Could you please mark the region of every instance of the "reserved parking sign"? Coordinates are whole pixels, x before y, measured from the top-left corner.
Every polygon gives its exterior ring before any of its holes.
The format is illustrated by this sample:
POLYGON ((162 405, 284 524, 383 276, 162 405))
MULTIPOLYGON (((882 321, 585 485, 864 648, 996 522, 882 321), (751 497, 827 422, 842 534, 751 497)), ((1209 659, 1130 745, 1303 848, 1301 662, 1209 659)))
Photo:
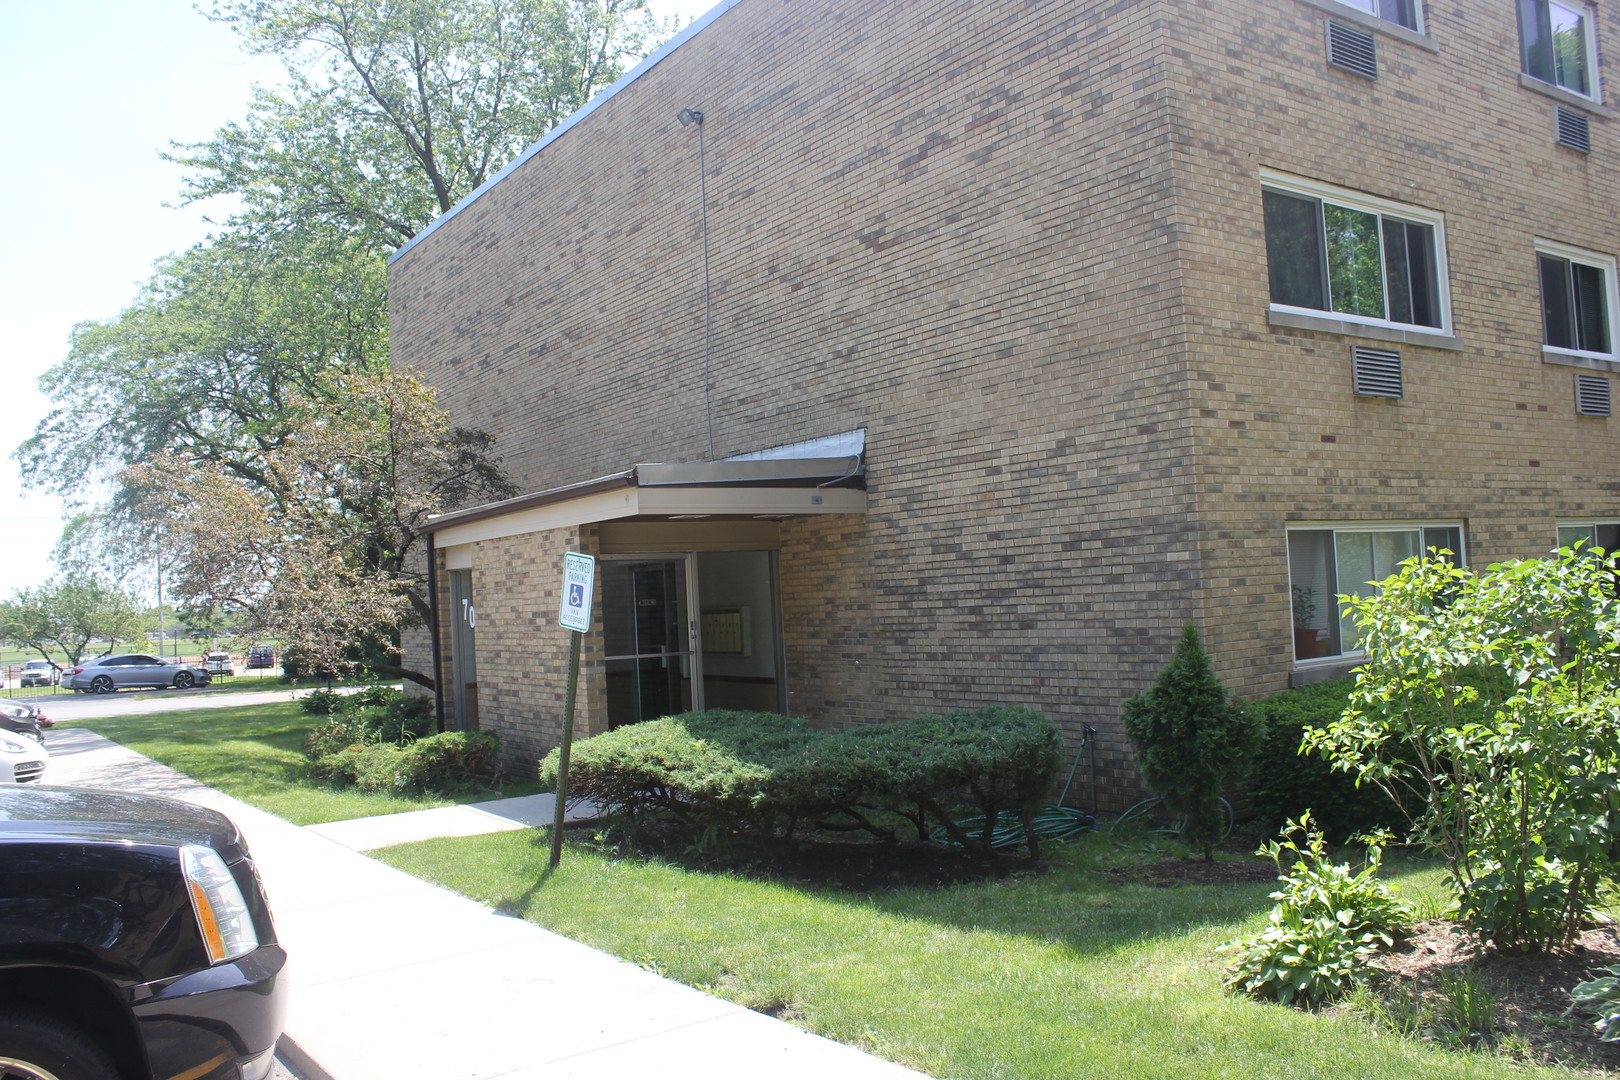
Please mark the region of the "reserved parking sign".
POLYGON ((590 627, 595 568, 595 559, 588 555, 570 552, 564 554, 564 576, 559 616, 559 623, 563 628, 582 633, 587 632, 590 627))

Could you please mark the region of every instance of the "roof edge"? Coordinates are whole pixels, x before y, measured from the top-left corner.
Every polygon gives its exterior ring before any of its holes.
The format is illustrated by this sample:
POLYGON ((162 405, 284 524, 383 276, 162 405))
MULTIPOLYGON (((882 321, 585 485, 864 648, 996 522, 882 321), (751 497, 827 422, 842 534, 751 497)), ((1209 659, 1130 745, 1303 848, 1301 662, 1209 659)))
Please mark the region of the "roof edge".
POLYGON ((423 525, 417 528, 418 534, 430 534, 449 527, 513 513, 636 485, 635 469, 631 469, 575 484, 517 496, 513 498, 428 517, 423 525))
POLYGON ((482 184, 430 223, 387 257, 389 266, 550 144, 560 138, 599 107, 652 68, 742 0, 721 0, 716 5, 697 18, 662 46, 643 59, 615 82, 562 121, 482 184))

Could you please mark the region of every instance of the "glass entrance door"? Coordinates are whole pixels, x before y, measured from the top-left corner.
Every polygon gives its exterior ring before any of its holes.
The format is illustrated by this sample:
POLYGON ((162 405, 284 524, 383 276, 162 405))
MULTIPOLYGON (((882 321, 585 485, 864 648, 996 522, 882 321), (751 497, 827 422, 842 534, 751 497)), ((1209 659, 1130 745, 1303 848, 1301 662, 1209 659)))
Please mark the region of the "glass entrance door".
POLYGON ((608 717, 610 728, 693 709, 693 663, 689 601, 689 559, 685 556, 662 556, 635 560, 604 559, 601 564, 608 717))

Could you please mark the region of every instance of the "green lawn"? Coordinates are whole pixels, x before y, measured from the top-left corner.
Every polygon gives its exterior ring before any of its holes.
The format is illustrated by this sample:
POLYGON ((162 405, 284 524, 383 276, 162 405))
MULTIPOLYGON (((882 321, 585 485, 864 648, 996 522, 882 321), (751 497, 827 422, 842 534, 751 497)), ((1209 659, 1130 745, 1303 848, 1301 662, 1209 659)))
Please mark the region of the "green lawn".
MULTIPOLYGON (((547 834, 538 830, 412 843, 376 853, 392 865, 669 976, 940 1077, 1010 1080, 1304 1080, 1350 1078, 1570 1077, 1565 1070, 1524 1068, 1491 1051, 1447 1050, 1397 1037, 1352 1014, 1314 1014, 1234 997, 1223 990, 1220 945, 1263 925, 1271 884, 1157 887, 1118 880, 1102 872, 1107 866, 1143 858, 1095 834, 1053 849, 1045 876, 860 897, 700 872, 571 843, 559 871, 547 874, 547 834)), ((94 721, 88 727, 297 824, 311 823, 446 804, 333 791, 309 781, 299 749, 314 720, 291 703, 94 721)), ((1435 869, 1394 859, 1385 868, 1406 897, 1431 912, 1442 903, 1435 869)))
MULTIPOLYGON (((1357 1016, 1312 1014, 1234 997, 1224 991, 1218 945, 1261 926, 1271 885, 1158 887, 1119 882, 1098 871, 1126 855, 1097 835, 1057 849, 1047 876, 859 898, 696 872, 571 846, 559 871, 547 877, 544 834, 531 832, 429 841, 375 853, 390 864, 667 975, 750 1006, 787 1007, 801 1026, 941 1077, 981 1078, 1146 1080, 1463 1077, 1566 1076, 1558 1070, 1528 1070, 1488 1052, 1445 1051, 1379 1032, 1357 1016)), ((1434 871, 1408 866, 1393 875, 1407 893, 1433 894, 1439 882, 1434 871)))
POLYGON ((277 704, 105 718, 65 723, 59 727, 86 727, 235 797, 300 825, 396 813, 538 791, 537 781, 507 785, 502 791, 474 790, 456 798, 410 798, 328 787, 310 777, 302 750, 305 738, 318 720, 291 702, 277 704))

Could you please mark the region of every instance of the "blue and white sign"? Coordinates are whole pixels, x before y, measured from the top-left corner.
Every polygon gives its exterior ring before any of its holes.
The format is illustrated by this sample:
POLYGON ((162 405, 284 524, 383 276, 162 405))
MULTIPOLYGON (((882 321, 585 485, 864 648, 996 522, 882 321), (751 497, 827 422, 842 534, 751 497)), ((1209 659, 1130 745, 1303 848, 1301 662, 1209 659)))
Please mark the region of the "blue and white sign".
POLYGON ((588 555, 570 552, 564 554, 564 577, 559 617, 559 623, 563 628, 582 633, 590 629, 595 568, 595 559, 588 555))

